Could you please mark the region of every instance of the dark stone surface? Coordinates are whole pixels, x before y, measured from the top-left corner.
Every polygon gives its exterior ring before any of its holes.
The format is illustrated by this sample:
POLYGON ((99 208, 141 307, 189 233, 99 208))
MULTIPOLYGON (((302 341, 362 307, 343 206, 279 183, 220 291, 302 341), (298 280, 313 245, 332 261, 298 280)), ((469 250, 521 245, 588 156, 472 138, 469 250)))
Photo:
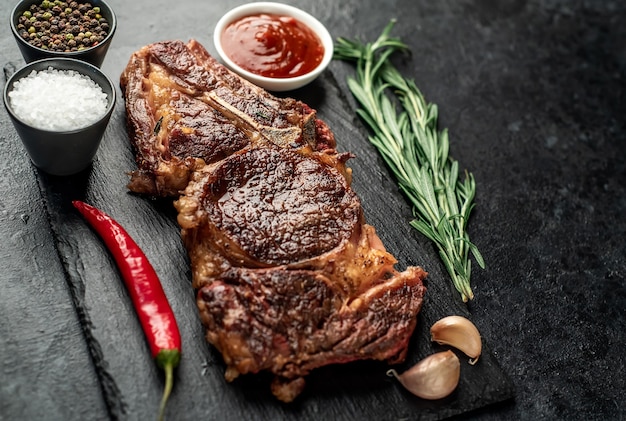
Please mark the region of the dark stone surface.
MULTIPOLYGON (((354 69, 336 61, 318 82, 290 94, 311 104, 335 131, 341 149, 353 151, 354 187, 363 200, 368 219, 403 266, 417 263, 429 270, 429 293, 411 349, 408 365, 433 350, 427 339, 427 327, 437 318, 450 313, 468 314, 481 330, 487 346, 483 360, 473 370, 464 370, 460 389, 443 402, 425 403, 406 394, 384 375, 385 366, 367 363, 323 369, 313 375, 302 399, 290 407, 276 403, 267 391, 267 377, 248 377, 226 384, 220 355, 205 343, 195 307, 188 266, 171 205, 127 194, 125 186, 133 161, 125 131, 123 102, 119 101, 94 164, 82 174, 66 178, 49 177, 33 168, 5 112, 0 113, 0 212, 2 273, 0 277, 0 419, 151 419, 159 402, 163 377, 150 358, 127 294, 104 247, 70 207, 69 199, 83 198, 115 216, 141 244, 160 275, 182 329, 184 354, 169 407, 176 419, 434 419, 455 416, 460 419, 625 420, 626 270, 626 26, 626 3, 615 1, 424 1, 404 0, 381 2, 362 0, 304 2, 290 1, 317 16, 336 36, 373 40, 392 17, 398 20, 393 32, 411 46, 412 56, 397 58, 398 67, 415 80, 429 100, 439 105, 440 125, 450 129, 451 155, 477 177, 477 203, 469 232, 486 259, 487 269, 473 271, 474 300, 468 306, 458 300, 431 245, 407 225, 412 213, 374 149, 366 143, 367 131, 356 117, 345 79, 354 69)), ((240 2, 136 1, 109 0, 118 15, 119 28, 102 69, 116 80, 132 52, 156 40, 196 38, 213 53, 211 34, 219 15, 240 2)), ((1 4, 0 13, 7 24, 0 26, 0 59, 6 77, 24 63, 7 27, 11 4, 1 4)))

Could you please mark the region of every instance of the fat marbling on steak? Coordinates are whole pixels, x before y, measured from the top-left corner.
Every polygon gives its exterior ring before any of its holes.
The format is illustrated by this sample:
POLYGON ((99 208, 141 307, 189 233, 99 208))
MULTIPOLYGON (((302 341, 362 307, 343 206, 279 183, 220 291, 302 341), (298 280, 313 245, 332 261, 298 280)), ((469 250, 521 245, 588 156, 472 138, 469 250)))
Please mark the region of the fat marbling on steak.
POLYGON ((304 377, 317 367, 366 359, 384 360, 394 364, 403 360, 423 302, 425 271, 413 266, 401 272, 395 269, 396 259, 387 252, 372 226, 365 223, 361 203, 351 187, 351 171, 345 164, 350 155, 336 152, 334 136, 312 109, 297 100, 277 98, 231 73, 211 57, 199 43, 174 41, 150 44, 133 55, 122 76, 131 138, 137 155, 138 170, 131 175, 130 189, 139 193, 174 197, 182 237, 191 261, 193 286, 197 291, 197 303, 208 341, 220 351, 226 365, 226 379, 231 381, 242 374, 269 371, 275 375, 271 390, 281 401, 290 402, 304 389, 304 377))

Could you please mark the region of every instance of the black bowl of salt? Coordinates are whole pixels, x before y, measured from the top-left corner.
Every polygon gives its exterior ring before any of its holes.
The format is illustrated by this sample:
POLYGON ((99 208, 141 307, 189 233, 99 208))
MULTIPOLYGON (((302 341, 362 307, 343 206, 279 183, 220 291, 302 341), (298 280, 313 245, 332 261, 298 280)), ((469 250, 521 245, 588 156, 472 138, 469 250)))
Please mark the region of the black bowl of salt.
POLYGON ((3 99, 10 118, 34 165, 40 169, 52 175, 63 176, 75 174, 87 168, 95 157, 114 108, 116 99, 116 90, 111 80, 97 67, 79 60, 64 58, 38 60, 26 65, 14 73, 5 84, 3 99))

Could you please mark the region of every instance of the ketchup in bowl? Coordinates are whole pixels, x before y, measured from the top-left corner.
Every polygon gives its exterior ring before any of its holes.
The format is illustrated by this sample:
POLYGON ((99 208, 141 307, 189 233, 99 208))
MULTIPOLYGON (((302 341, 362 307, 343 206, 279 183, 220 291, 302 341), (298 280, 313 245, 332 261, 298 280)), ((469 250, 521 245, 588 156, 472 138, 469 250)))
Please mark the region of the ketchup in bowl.
POLYGON ((222 48, 232 61, 247 71, 266 77, 277 78, 290 78, 300 76, 308 73, 314 69, 321 63, 324 56, 325 50, 320 39, 314 31, 296 18, 272 13, 261 13, 242 17, 232 22, 225 27, 221 37, 222 48))

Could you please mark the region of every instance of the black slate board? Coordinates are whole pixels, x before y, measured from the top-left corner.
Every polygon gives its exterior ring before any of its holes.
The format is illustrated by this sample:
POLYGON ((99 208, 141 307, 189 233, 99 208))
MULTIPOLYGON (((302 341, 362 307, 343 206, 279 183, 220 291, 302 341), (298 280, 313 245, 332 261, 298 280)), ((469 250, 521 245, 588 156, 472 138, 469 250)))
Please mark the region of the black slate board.
MULTIPOLYGON (((443 401, 427 402, 407 394, 395 381, 385 375, 387 366, 381 363, 365 362, 321 369, 311 374, 304 394, 292 405, 281 404, 270 395, 268 376, 246 376, 228 385, 223 379, 224 366, 218 353, 205 342, 195 306, 187 258, 181 243, 171 201, 154 201, 129 194, 126 189, 127 172, 135 167, 126 131, 124 104, 119 100, 93 166, 80 174, 69 177, 54 177, 35 170, 51 233, 46 245, 58 253, 71 298, 91 361, 82 356, 82 362, 97 379, 101 392, 111 418, 143 419, 152 417, 159 401, 164 379, 151 360, 129 299, 116 269, 101 242, 71 208, 71 199, 82 199, 106 211, 120 222, 144 249, 160 276, 182 329, 184 358, 176 374, 176 384, 168 410, 180 420, 204 417, 219 419, 315 419, 394 418, 438 419, 511 398, 513 389, 510 382, 486 347, 485 355, 475 367, 463 363, 462 380, 457 392, 443 401)), ((353 108, 331 69, 313 85, 289 94, 313 106, 336 134, 340 150, 353 151, 354 187, 364 204, 368 222, 375 226, 389 250, 400 258, 399 269, 414 263, 429 270, 428 293, 406 363, 398 369, 404 369, 439 348, 429 343, 428 328, 436 319, 448 314, 468 314, 466 306, 459 302, 430 245, 409 228, 410 211, 375 151, 366 141, 367 133, 355 116, 353 108)), ((121 57, 114 44, 106 62, 119 73, 128 57, 121 57)), ((130 21, 123 19, 133 8, 121 3, 116 7, 120 20, 118 37, 122 37, 130 21)), ((11 63, 4 68, 9 72, 20 63, 11 63)))

